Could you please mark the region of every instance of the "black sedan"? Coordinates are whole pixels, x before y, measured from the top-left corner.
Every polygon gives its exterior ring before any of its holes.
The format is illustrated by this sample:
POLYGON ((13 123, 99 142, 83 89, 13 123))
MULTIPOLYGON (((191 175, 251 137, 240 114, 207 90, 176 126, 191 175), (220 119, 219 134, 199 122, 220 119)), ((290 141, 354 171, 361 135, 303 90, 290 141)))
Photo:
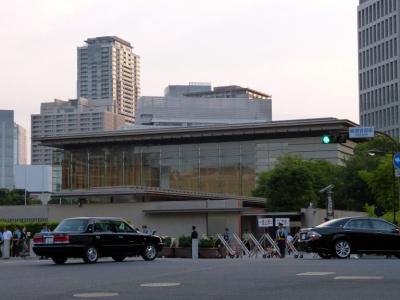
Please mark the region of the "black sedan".
POLYGON ((146 260, 154 260, 161 249, 163 245, 160 237, 141 233, 131 227, 128 223, 121 219, 117 218, 103 218, 92 217, 88 218, 70 218, 62 221, 53 232, 46 232, 35 234, 33 241, 33 250, 37 255, 51 258, 57 264, 64 264, 68 258, 83 258, 85 263, 95 263, 99 257, 111 257, 116 261, 123 261, 126 257, 140 255, 146 260))
POLYGON ((352 253, 379 254, 394 255, 400 259, 400 232, 397 226, 382 219, 362 217, 351 217, 347 218, 334 219, 310 229, 304 229, 300 231, 299 248, 304 251, 318 253, 321 258, 330 258, 333 256, 344 259, 349 257, 352 253))

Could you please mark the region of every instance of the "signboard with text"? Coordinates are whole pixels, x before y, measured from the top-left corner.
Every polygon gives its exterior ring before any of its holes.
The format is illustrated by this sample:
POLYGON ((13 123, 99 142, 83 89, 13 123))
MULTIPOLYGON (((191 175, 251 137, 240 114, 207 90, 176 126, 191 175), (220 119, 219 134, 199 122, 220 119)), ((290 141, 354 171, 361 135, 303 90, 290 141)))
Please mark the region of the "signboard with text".
POLYGON ((349 130, 349 138, 355 138, 353 139, 362 138, 373 138, 375 135, 374 127, 350 127, 349 130))
POLYGON ((279 223, 282 223, 284 227, 290 227, 290 219, 288 218, 275 218, 275 226, 279 226, 279 223))
POLYGON ((273 227, 273 218, 259 218, 258 221, 258 227, 273 227))

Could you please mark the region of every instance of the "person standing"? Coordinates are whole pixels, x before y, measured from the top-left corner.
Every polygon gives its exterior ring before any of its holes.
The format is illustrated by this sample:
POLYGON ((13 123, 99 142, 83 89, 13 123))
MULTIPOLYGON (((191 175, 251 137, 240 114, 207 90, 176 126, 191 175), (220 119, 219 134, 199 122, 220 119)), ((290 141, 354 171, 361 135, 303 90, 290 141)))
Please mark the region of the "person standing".
POLYGON ((142 225, 142 233, 146 235, 150 235, 151 233, 148 227, 146 226, 148 225, 142 225))
POLYGON ((1 228, 0 231, 0 258, 2 255, 2 251, 3 251, 2 249, 3 245, 2 247, 3 243, 3 234, 1 228))
POLYGON ((245 230, 244 228, 244 233, 242 235, 242 240, 247 249, 250 251, 251 246, 250 241, 250 235, 247 228, 245 230))
POLYGON ((287 232, 282 223, 279 223, 279 227, 276 233, 276 241, 278 245, 280 252, 280 257, 283 258, 285 257, 286 247, 287 232))
POLYGON ((4 259, 8 259, 10 256, 10 249, 11 243, 13 236, 10 230, 9 230, 5 227, 3 231, 3 257, 4 259))
POLYGON ((198 233, 195 226, 192 226, 192 231, 191 235, 192 243, 192 259, 197 259, 198 257, 198 233))
POLYGON ((21 236, 21 232, 19 228, 17 227, 16 227, 13 234, 12 252, 12 256, 14 257, 18 257, 20 253, 21 236))

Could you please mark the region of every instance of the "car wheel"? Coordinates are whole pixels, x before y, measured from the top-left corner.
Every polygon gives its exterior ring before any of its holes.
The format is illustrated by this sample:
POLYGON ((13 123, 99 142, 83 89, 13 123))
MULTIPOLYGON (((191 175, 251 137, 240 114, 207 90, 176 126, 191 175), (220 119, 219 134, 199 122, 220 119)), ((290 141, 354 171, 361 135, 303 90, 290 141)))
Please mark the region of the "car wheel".
POLYGON ((64 264, 67 260, 67 257, 52 257, 53 262, 56 264, 60 265, 64 264))
POLYGON ((146 246, 144 252, 142 255, 143 259, 147 261, 151 261, 155 259, 157 256, 157 252, 158 252, 156 248, 153 244, 149 244, 147 245, 146 246))
POLYGON ((323 259, 330 259, 332 256, 332 254, 328 252, 318 252, 318 255, 323 259))
POLYGON ((118 255, 116 256, 112 256, 112 259, 117 262, 122 262, 126 257, 127 256, 118 255))
POLYGON ((83 257, 84 262, 89 264, 98 262, 97 261, 99 256, 97 248, 94 246, 88 246, 85 251, 85 253, 83 257))
POLYGON ((334 252, 335 256, 341 259, 344 259, 349 257, 351 253, 351 246, 349 242, 345 240, 337 240, 334 244, 334 252))

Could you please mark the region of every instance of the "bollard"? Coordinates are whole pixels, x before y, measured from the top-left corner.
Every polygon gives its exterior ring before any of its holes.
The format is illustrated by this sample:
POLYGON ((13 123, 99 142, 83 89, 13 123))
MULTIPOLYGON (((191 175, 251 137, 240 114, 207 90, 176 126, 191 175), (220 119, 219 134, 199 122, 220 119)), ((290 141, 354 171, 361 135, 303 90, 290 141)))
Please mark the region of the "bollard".
POLYGON ((9 259, 10 255, 10 240, 4 240, 3 243, 3 249, 2 254, 3 252, 3 258, 5 259, 9 259))

